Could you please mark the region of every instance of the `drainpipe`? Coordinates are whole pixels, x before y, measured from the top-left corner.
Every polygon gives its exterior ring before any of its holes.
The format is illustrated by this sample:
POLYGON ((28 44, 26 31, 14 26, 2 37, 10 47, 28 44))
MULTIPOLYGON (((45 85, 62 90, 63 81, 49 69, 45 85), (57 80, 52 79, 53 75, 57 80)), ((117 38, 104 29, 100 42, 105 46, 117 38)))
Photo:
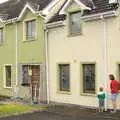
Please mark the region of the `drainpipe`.
POLYGON ((46 61, 45 59, 46 63, 46 66, 45 64, 46 68, 45 71, 46 69, 46 73, 47 87, 47 104, 51 103, 50 102, 49 89, 49 67, 48 69, 49 64, 48 61, 49 63, 48 54, 48 31, 46 25, 45 28, 45 55, 46 61))
POLYGON ((102 52, 103 56, 103 74, 104 84, 104 88, 106 96, 105 103, 105 109, 107 112, 108 106, 107 101, 108 103, 107 94, 107 85, 108 87, 107 83, 108 85, 107 79, 108 81, 108 52, 107 51, 108 47, 107 34, 107 27, 106 20, 105 20, 103 15, 101 15, 101 19, 103 23, 103 44, 102 42, 103 50, 103 54, 102 52))
POLYGON ((15 40, 16 38, 15 42, 16 50, 15 49, 16 53, 16 79, 15 92, 15 97, 19 97, 19 89, 18 76, 18 27, 17 23, 15 24, 16 28, 15 26, 16 32, 15 34, 16 36, 15 40))

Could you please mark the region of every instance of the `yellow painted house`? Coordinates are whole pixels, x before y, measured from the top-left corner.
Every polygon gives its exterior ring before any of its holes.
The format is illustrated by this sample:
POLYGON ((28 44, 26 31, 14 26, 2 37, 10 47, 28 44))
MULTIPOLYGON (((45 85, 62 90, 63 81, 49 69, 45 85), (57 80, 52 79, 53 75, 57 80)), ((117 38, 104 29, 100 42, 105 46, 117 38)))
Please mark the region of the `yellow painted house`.
POLYGON ((46 68, 45 64, 46 60, 45 48, 44 31, 44 22, 45 18, 41 13, 41 11, 52 1, 50 0, 43 0, 45 1, 37 0, 10 0, 1 4, 0 5, 0 56, 1 54, 0 62, 0 98, 2 97, 1 96, 5 96, 25 99, 29 99, 30 102, 35 102, 39 103, 43 102, 47 102, 47 83, 45 75, 46 73, 46 68))

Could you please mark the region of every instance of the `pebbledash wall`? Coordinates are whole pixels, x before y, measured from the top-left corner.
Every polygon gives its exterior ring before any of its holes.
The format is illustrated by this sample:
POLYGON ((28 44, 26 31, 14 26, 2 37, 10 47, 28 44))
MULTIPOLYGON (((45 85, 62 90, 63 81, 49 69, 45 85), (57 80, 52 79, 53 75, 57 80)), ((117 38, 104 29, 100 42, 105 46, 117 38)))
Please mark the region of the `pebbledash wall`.
MULTIPOLYGON (((82 35, 70 36, 69 37, 68 27, 69 23, 68 22, 68 17, 64 22, 63 20, 63 25, 59 25, 48 29, 48 49, 49 71, 49 75, 50 97, 50 101, 55 102, 63 103, 76 104, 86 106, 97 107, 98 105, 98 101, 96 95, 97 94, 89 94, 83 93, 81 92, 82 86, 82 79, 81 64, 86 63, 94 63, 96 67, 96 71, 95 76, 96 74, 96 79, 95 83, 96 93, 98 92, 98 88, 101 86, 108 86, 107 89, 107 99, 108 107, 111 107, 109 85, 110 80, 109 82, 108 76, 106 76, 105 75, 105 68, 107 72, 107 74, 111 73, 115 75, 117 79, 119 79, 119 75, 120 71, 119 72, 118 66, 120 63, 120 52, 119 54, 120 46, 120 17, 119 15, 116 17, 111 17, 104 19, 94 20, 90 21, 86 21, 86 23, 83 19, 83 26, 82 24, 83 31, 82 35), (66 63, 70 65, 70 92, 60 92, 58 89, 58 75, 57 68, 58 64, 62 64, 66 63), (105 82, 105 78, 107 78, 106 80, 105 82)), ((120 108, 119 103, 118 104, 118 108, 120 108)), ((118 97, 118 103, 119 101, 120 97, 119 99, 118 97)))

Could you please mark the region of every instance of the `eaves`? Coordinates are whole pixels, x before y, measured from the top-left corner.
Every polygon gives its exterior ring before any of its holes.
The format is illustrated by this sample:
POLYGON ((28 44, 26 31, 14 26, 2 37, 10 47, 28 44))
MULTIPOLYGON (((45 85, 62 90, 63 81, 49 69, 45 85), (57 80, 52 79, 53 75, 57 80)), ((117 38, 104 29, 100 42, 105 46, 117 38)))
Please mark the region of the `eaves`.
MULTIPOLYGON (((84 16, 81 17, 82 20, 87 21, 98 20, 103 18, 106 19, 104 18, 114 17, 118 16, 118 15, 117 11, 107 11, 109 12, 105 12, 97 14, 90 15, 84 16)), ((48 28, 52 28, 62 26, 66 25, 65 24, 65 22, 63 21, 56 21, 58 22, 54 22, 46 24, 47 29, 48 28)))

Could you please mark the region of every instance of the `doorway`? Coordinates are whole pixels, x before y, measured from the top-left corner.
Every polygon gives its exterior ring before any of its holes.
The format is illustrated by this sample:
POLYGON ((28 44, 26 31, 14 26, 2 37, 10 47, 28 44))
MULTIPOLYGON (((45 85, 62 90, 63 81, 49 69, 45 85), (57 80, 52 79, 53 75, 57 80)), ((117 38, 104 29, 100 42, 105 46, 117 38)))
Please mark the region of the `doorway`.
POLYGON ((29 91, 29 93, 31 97, 33 103, 38 103, 40 99, 40 65, 22 65, 22 86, 28 86, 29 88, 30 93, 29 91))

